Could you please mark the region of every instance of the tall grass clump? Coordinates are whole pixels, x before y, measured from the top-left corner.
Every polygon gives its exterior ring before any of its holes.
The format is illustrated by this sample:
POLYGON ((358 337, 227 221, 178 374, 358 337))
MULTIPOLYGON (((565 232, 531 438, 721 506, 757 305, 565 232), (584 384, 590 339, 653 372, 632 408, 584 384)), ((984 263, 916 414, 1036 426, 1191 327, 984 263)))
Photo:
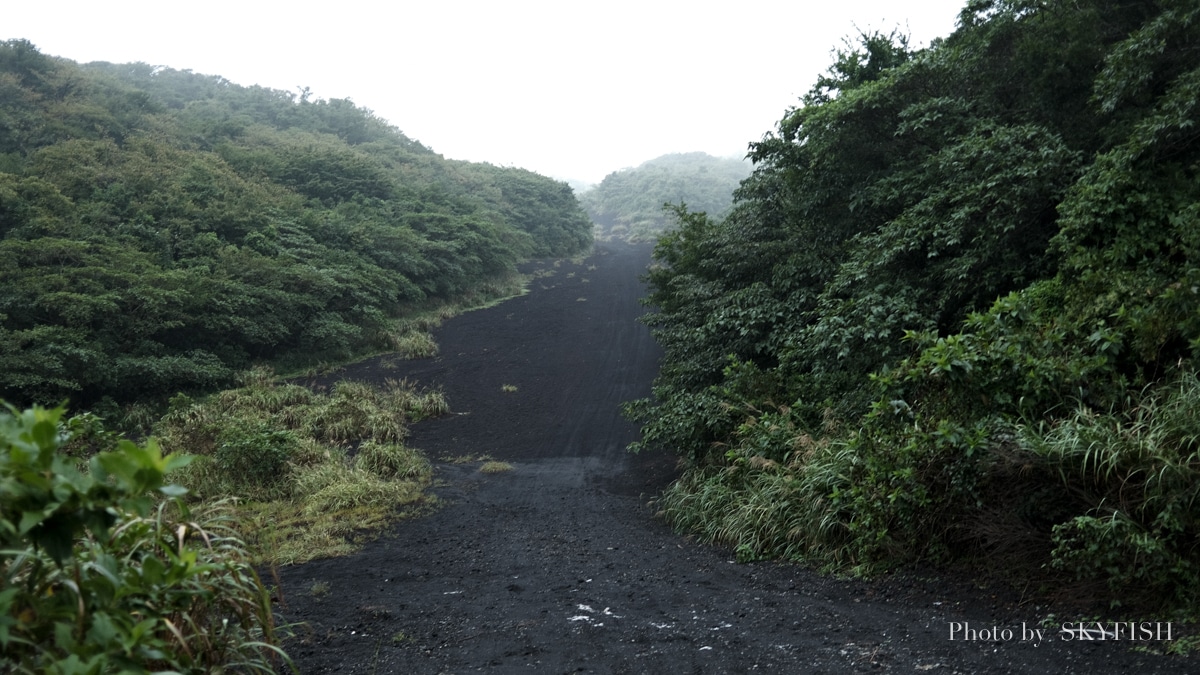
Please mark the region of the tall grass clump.
POLYGON ((409 382, 388 380, 382 388, 351 381, 338 382, 330 393, 318 393, 296 385, 276 383, 268 370, 248 373, 241 388, 221 392, 201 401, 177 399, 158 427, 166 445, 192 452, 196 459, 180 473, 180 482, 202 499, 237 498, 244 538, 265 561, 297 562, 319 556, 348 553, 366 533, 387 525, 407 508, 425 502, 424 490, 432 483, 432 469, 422 454, 403 445, 410 421, 443 414, 448 408, 440 391, 418 391, 409 382))
POLYGON ((1056 420, 1020 424, 989 417, 967 427, 944 420, 932 423, 904 408, 869 417, 858 431, 813 440, 790 412, 748 412, 721 454, 696 462, 660 497, 660 510, 678 529, 735 550, 739 559, 786 558, 865 573, 917 561, 929 563, 967 561, 1046 586, 1096 591, 1111 604, 1192 612, 1200 601, 1200 383, 1194 373, 1185 373, 1169 384, 1146 390, 1122 412, 1102 412, 1083 406, 1056 420))
POLYGON ((347 512, 366 507, 376 508, 382 505, 397 507, 410 503, 419 498, 423 485, 415 481, 396 481, 383 478, 378 475, 354 466, 335 465, 323 474, 301 482, 304 487, 304 513, 311 517, 319 517, 328 512, 347 512))
POLYGON ((363 382, 342 381, 336 384, 330 395, 321 397, 317 405, 310 406, 302 427, 303 432, 320 441, 339 445, 363 438, 384 442, 401 442, 408 436, 404 409, 382 404, 384 396, 380 391, 363 382))
POLYGON ((1175 382, 1148 393, 1126 413, 1099 412, 1080 406, 1073 415, 1054 425, 1026 425, 1019 427, 1021 446, 1058 479, 1064 493, 1074 496, 1075 514, 1052 527, 1052 566, 1079 580, 1103 580, 1113 592, 1137 595, 1140 600, 1169 599, 1174 605, 1195 607, 1200 597, 1200 454, 1200 383, 1194 373, 1185 373, 1175 382))
POLYGON ((727 448, 721 463, 693 466, 665 491, 659 502, 660 512, 679 530, 695 533, 704 541, 731 547, 741 561, 775 558, 844 564, 855 562, 845 515, 837 506, 837 495, 845 490, 853 459, 845 444, 818 441, 798 428, 788 408, 770 412, 752 411, 734 435, 736 442, 727 448))
POLYGON ((405 359, 412 359, 433 357, 438 354, 439 348, 431 333, 412 329, 401 329, 388 333, 388 343, 391 350, 405 359))
POLYGON ((338 382, 330 395, 321 397, 315 404, 310 406, 301 427, 303 432, 321 441, 336 444, 344 444, 358 440, 371 440, 384 443, 400 443, 407 437, 407 423, 443 414, 449 410, 444 397, 439 391, 418 392, 408 381, 388 379, 382 389, 361 382, 347 381, 338 382))
POLYGON ((423 482, 430 480, 432 468, 427 459, 417 451, 398 444, 387 444, 374 441, 366 441, 359 448, 354 461, 355 468, 383 479, 399 478, 404 479, 416 479, 423 482))

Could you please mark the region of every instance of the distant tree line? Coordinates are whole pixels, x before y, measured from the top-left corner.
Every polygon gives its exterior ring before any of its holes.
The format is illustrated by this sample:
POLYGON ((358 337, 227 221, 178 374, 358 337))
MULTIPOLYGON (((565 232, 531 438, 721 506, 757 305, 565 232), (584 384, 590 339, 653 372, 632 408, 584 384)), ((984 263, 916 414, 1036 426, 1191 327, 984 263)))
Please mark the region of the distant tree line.
POLYGON ((379 346, 392 320, 423 301, 455 298, 513 270, 524 257, 575 254, 592 241, 591 224, 567 185, 526 171, 445 159, 350 100, 311 100, 310 95, 236 85, 222 78, 142 64, 76 63, 40 53, 28 40, 0 42, 0 398, 21 403, 70 401, 75 408, 104 399, 120 402, 226 385, 235 372, 257 362, 295 363, 337 359, 379 346))
POLYGON ((716 217, 722 217, 732 205, 734 191, 742 180, 749 176, 752 167, 748 161, 734 158, 717 158, 701 152, 664 155, 635 167, 610 173, 600 184, 580 195, 580 201, 597 227, 597 236, 649 242, 675 222, 663 205, 686 204, 689 209, 716 217))

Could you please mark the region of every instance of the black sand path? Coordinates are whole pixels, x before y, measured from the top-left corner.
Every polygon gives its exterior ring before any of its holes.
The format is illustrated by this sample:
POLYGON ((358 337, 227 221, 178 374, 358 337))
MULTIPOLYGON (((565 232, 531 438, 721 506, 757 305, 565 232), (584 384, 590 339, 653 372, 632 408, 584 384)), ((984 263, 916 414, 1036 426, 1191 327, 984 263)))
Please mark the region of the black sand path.
POLYGON ((405 522, 354 557, 318 561, 281 570, 287 606, 278 611, 283 622, 304 622, 289 649, 302 673, 823 673, 870 672, 915 673, 1200 672, 1200 662, 1130 652, 1130 642, 1066 642, 1058 629, 1044 629, 1042 643, 1020 637, 1049 611, 994 593, 934 579, 851 582, 828 579, 794 565, 733 563, 730 552, 691 543, 655 519, 648 500, 672 478, 673 457, 631 456, 624 450, 637 431, 619 415, 620 402, 647 395, 660 353, 639 317, 640 275, 649 261, 649 248, 602 244, 583 264, 543 262, 533 266, 555 273, 535 280, 528 295, 448 321, 436 335, 442 355, 385 370, 376 359, 345 368, 341 377, 370 380, 407 377, 427 386, 442 386, 455 414, 415 425, 410 443, 435 457, 485 454, 514 464, 511 472, 484 476, 474 464, 437 463, 438 492, 447 505, 428 517, 405 522), (953 626, 976 631, 972 640, 949 640, 953 626), (318 581, 328 583, 330 593, 316 598, 308 591, 318 581))

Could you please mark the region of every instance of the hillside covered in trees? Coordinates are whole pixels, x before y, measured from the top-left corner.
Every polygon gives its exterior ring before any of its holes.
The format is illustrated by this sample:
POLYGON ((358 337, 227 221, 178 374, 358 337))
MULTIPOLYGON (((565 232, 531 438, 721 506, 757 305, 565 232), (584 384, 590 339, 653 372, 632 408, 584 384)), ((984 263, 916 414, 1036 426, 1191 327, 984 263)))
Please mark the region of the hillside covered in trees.
POLYGON ((664 155, 635 167, 610 173, 599 185, 580 195, 580 201, 598 229, 597 236, 601 238, 614 237, 636 241, 650 241, 670 226, 673 222, 668 212, 664 211, 664 204, 686 204, 689 209, 717 217, 723 216, 731 207, 734 189, 750 174, 751 166, 744 160, 714 157, 701 152, 664 155))
POLYGON ((644 426, 645 443, 679 449, 691 467, 663 502, 676 525, 737 548, 740 558, 786 557, 846 570, 879 570, 914 561, 979 565, 1040 589, 1074 588, 1126 605, 1141 602, 1194 612, 1200 593, 1200 386, 1200 10, 1195 2, 969 0, 954 34, 918 51, 894 35, 866 34, 839 52, 830 70, 751 152, 755 167, 725 219, 681 211, 678 229, 660 238, 649 279, 655 313, 646 317, 667 353, 653 396, 627 408, 644 426))
POLYGON ((527 171, 445 159, 349 100, 312 100, 310 95, 236 85, 219 77, 140 64, 77 63, 42 54, 25 40, 0 43, 0 397, 16 403, 71 401, 73 409, 103 400, 123 402, 227 385, 235 372, 254 363, 296 364, 335 359, 388 346, 395 319, 411 308, 480 291, 514 272, 517 261, 530 256, 574 254, 591 244, 591 225, 568 186, 527 171))

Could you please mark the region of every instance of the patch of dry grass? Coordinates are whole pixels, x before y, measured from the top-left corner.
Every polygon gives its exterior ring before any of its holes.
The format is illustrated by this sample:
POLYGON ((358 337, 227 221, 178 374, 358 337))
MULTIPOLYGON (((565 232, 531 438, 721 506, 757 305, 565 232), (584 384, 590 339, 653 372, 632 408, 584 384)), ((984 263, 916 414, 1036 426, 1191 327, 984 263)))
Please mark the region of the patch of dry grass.
POLYGON ((330 393, 317 393, 296 385, 278 384, 258 371, 246 377, 247 387, 221 392, 199 402, 182 402, 159 422, 156 431, 166 448, 195 455, 194 461, 173 476, 199 500, 239 497, 235 516, 257 562, 286 564, 345 554, 408 511, 434 505, 437 500, 425 493, 432 483, 432 468, 423 454, 402 444, 411 421, 444 413, 449 409, 440 391, 419 391, 406 381, 387 380, 382 388, 358 382, 340 381, 330 393), (237 437, 239 451, 254 453, 261 437, 263 458, 278 461, 278 445, 269 445, 282 434, 287 441, 283 467, 271 474, 268 486, 247 485, 245 475, 232 475, 221 461, 232 428, 250 430, 237 437))
POLYGON ((487 461, 481 465, 479 471, 485 474, 494 474, 506 472, 513 470, 513 465, 507 462, 499 461, 487 461))

